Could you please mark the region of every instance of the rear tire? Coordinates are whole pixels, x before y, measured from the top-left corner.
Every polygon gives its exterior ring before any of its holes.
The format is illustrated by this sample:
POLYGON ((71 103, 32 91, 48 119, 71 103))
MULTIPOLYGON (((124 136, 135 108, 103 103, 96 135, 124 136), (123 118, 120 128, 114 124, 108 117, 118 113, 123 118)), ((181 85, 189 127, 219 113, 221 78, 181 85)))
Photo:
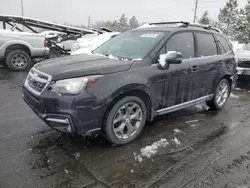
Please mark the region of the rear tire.
POLYGON ((227 101, 230 94, 231 89, 229 81, 226 79, 222 79, 217 85, 214 95, 213 99, 209 101, 206 102, 207 106, 214 110, 218 110, 222 109, 225 105, 227 101))
POLYGON ((21 50, 14 50, 10 52, 9 52, 6 57, 6 61, 5 62, 9 69, 16 71, 22 71, 29 70, 33 65, 33 64, 30 57, 25 51, 21 50))
POLYGON ((145 105, 143 101, 139 98, 135 96, 126 96, 115 103, 108 111, 104 119, 103 131, 106 138, 109 142, 115 145, 123 145, 128 143, 138 138, 142 131, 145 125, 147 113, 147 110, 145 105))

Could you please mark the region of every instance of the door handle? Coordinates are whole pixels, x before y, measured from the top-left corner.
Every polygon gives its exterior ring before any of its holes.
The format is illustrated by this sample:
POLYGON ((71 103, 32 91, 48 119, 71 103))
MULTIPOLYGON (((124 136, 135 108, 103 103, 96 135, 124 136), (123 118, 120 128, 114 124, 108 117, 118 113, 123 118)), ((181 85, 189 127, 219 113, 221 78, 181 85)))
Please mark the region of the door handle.
POLYGON ((194 66, 192 66, 191 69, 192 71, 196 71, 200 68, 196 65, 194 66))

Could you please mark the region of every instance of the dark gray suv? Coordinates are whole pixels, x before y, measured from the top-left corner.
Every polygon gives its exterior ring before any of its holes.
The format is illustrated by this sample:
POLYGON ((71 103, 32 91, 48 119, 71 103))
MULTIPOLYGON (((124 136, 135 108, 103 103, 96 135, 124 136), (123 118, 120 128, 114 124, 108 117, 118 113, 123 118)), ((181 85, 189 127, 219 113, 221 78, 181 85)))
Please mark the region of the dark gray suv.
POLYGON ((138 137, 142 131, 146 121, 152 121, 155 116, 164 114, 204 102, 213 109, 218 110, 223 108, 230 94, 232 85, 236 75, 236 58, 228 40, 218 31, 210 27, 190 24, 186 21, 176 23, 155 23, 147 27, 140 28, 123 33, 108 41, 96 49, 90 54, 72 56, 49 60, 37 64, 31 69, 23 86, 23 98, 38 116, 51 127, 57 130, 85 136, 100 130, 112 144, 122 145, 130 142, 138 137))

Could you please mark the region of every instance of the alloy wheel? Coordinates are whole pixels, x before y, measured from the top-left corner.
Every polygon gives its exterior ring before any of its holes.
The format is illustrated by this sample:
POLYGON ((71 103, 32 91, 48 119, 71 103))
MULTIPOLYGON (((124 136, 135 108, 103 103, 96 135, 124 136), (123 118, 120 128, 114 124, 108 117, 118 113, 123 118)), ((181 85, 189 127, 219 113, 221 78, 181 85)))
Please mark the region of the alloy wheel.
POLYGON ((125 140, 131 137, 136 134, 142 123, 142 110, 140 106, 134 102, 130 102, 121 106, 116 113, 113 120, 113 130, 117 138, 125 140))
POLYGON ((227 99, 229 95, 229 88, 227 83, 222 82, 218 89, 216 97, 216 101, 219 106, 223 106, 227 100, 227 99))

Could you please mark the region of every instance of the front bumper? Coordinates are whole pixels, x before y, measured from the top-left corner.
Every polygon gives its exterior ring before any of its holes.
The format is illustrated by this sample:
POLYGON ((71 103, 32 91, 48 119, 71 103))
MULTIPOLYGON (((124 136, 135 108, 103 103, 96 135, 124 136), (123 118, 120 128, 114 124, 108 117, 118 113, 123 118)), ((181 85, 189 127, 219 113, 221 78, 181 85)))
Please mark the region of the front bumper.
POLYGON ((95 97, 87 92, 83 92, 80 96, 61 96, 56 93, 49 91, 45 91, 39 96, 35 96, 24 87, 23 88, 23 99, 27 104, 35 113, 38 117, 46 123, 50 127, 59 131, 77 134, 84 136, 88 135, 101 130, 102 120, 107 106, 101 104, 95 97))
POLYGON ((237 67, 237 74, 240 75, 245 75, 250 76, 250 68, 247 68, 237 67))

